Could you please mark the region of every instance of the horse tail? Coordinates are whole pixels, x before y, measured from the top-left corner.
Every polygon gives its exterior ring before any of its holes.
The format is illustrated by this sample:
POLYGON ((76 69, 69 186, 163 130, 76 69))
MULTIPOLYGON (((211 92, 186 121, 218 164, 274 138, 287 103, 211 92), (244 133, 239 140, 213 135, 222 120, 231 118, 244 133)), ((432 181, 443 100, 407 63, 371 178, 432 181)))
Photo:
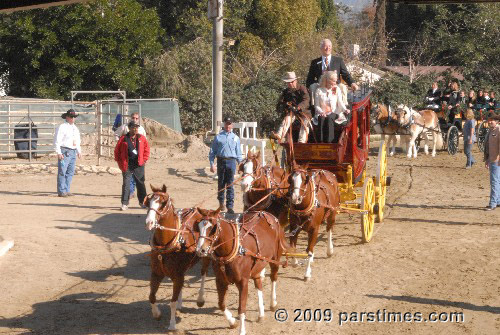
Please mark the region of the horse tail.
POLYGON ((280 225, 279 227, 279 243, 284 254, 285 253, 295 253, 295 248, 290 245, 287 241, 285 237, 285 233, 283 228, 280 225))
POLYGON ((437 125, 437 132, 434 133, 435 136, 437 136, 436 149, 442 149, 444 145, 443 140, 442 132, 438 120, 437 125))

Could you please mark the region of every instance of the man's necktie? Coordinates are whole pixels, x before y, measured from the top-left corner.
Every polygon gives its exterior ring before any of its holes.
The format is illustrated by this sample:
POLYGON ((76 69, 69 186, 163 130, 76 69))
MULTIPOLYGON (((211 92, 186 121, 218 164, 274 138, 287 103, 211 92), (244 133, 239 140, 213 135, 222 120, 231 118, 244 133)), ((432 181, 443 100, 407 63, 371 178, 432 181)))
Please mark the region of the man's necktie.
POLYGON ((328 63, 328 58, 325 58, 325 70, 322 72, 328 71, 329 61, 328 63))

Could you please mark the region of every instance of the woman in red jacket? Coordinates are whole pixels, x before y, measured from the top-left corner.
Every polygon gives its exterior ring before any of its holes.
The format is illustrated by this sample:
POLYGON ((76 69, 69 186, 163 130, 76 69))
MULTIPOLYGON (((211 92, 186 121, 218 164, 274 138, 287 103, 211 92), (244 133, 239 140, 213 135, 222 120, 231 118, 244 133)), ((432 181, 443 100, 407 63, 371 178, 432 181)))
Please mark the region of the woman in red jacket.
POLYGON ((133 177, 137 186, 137 193, 140 207, 144 208, 143 201, 147 194, 145 184, 145 164, 149 158, 150 152, 150 148, 146 138, 138 133, 139 125, 132 121, 128 123, 129 132, 120 138, 114 150, 114 156, 123 175, 123 180, 121 200, 122 205, 120 210, 127 210, 128 208, 130 193, 130 179, 133 177))

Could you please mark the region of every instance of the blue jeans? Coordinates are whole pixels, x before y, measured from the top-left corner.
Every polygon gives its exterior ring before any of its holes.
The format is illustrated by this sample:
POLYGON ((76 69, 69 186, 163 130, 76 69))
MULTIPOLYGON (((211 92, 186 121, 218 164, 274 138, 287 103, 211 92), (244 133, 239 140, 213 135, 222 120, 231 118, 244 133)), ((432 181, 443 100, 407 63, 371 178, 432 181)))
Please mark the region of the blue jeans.
POLYGON ((473 166, 471 165, 476 163, 476 162, 471 152, 471 151, 473 144, 470 144, 469 145, 468 140, 464 140, 464 152, 466 156, 467 159, 466 166, 473 166))
POLYGON ((218 193, 217 198, 220 203, 224 203, 224 198, 225 192, 227 189, 226 205, 228 209, 232 209, 234 205, 234 189, 232 184, 234 180, 234 175, 236 171, 236 159, 223 159, 217 158, 217 164, 218 186, 218 193), (224 188, 229 185, 232 185, 224 189, 224 188))
POLYGON ((494 163, 489 163, 490 179, 490 184, 491 188, 490 195, 490 199, 489 206, 493 208, 500 205, 500 167, 497 162, 492 162, 494 163))
POLYGON ((130 194, 132 195, 135 191, 135 186, 136 186, 134 178, 131 178, 130 181, 130 194))
POLYGON ((70 193, 70 187, 73 176, 74 175, 76 158, 76 150, 73 150, 65 148, 61 148, 61 152, 64 158, 58 161, 57 190, 58 194, 70 193))

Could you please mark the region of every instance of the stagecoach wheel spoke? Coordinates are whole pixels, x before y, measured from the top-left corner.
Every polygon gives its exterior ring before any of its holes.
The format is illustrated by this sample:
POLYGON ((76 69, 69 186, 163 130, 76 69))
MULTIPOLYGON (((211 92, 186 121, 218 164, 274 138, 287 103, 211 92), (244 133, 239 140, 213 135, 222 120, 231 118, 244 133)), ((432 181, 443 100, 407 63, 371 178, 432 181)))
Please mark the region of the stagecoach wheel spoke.
POLYGON ((387 184, 386 186, 387 176, 387 159, 386 144, 383 140, 379 146, 378 159, 378 164, 376 172, 376 176, 375 187, 377 188, 376 197, 376 201, 378 204, 378 210, 376 214, 376 222, 379 223, 383 221, 383 215, 385 207, 386 192, 387 184))
POLYGON ((448 131, 447 134, 447 140, 448 144, 447 146, 447 150, 450 155, 455 155, 457 152, 459 144, 459 135, 458 128, 455 126, 451 126, 448 131))
POLYGON ((478 128, 477 135, 477 143, 478 147, 481 152, 484 152, 484 144, 486 137, 488 129, 486 122, 481 122, 481 123, 478 128))
POLYGON ((375 192, 373 178, 366 178, 364 184, 362 195, 361 209, 367 211, 367 214, 362 214, 361 221, 362 240, 365 244, 370 241, 372 237, 375 220, 374 205, 375 207, 375 192))

